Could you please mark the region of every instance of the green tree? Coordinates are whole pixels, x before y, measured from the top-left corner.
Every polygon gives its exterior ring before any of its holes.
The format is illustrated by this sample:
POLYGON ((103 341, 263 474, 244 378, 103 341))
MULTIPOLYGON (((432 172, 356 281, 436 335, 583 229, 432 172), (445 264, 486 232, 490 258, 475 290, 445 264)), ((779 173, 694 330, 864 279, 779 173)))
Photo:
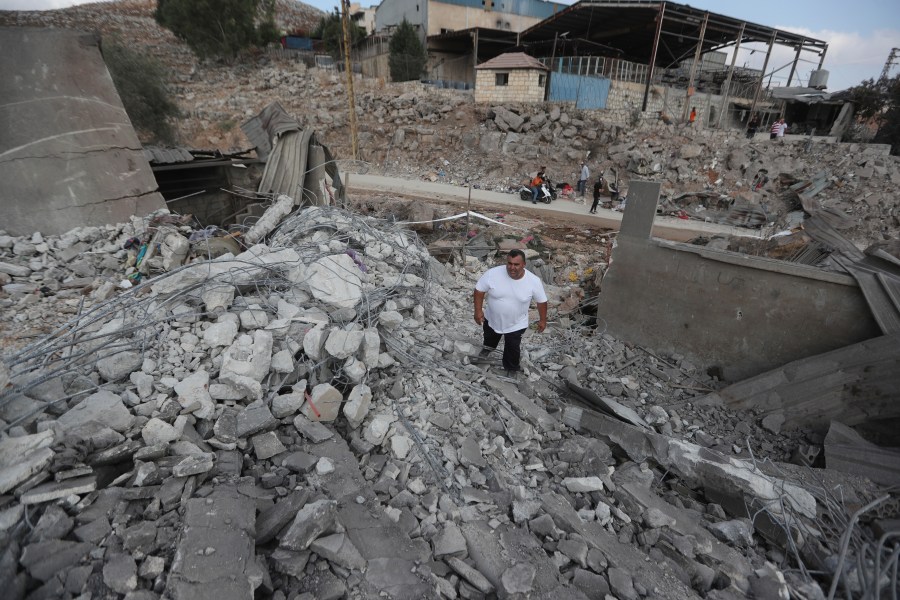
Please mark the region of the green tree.
MULTIPOLYGON (((342 58, 343 54, 343 32, 341 18, 339 11, 336 7, 334 11, 321 19, 313 31, 311 37, 315 39, 321 39, 325 46, 327 52, 336 60, 342 58)), ((351 44, 351 48, 367 36, 365 29, 351 22, 349 25, 351 44)))
POLYGON ((201 58, 219 58, 232 59, 241 51, 257 43, 271 40, 261 38, 270 36, 275 32, 274 15, 274 2, 269 0, 158 0, 155 17, 158 23, 170 30, 181 39, 201 58))
POLYGON ((155 59, 132 49, 116 40, 104 41, 102 48, 102 54, 112 79, 132 124, 142 140, 157 143, 173 144, 175 140, 174 130, 171 121, 179 112, 178 107, 171 97, 165 83, 165 73, 163 67, 155 59))
POLYGON ((413 80, 417 80, 423 74, 427 58, 427 54, 413 26, 404 18, 392 36, 389 43, 389 67, 392 80, 396 82, 413 80))
POLYGON ((282 35, 276 23, 275 18, 276 0, 259 0, 259 4, 257 18, 257 45, 264 46, 268 43, 278 41, 282 35))
POLYGON ((891 145, 891 154, 900 155, 900 73, 894 77, 876 80, 872 79, 866 80, 859 85, 850 89, 850 95, 853 102, 856 115, 859 120, 873 124, 877 129, 872 141, 891 145))

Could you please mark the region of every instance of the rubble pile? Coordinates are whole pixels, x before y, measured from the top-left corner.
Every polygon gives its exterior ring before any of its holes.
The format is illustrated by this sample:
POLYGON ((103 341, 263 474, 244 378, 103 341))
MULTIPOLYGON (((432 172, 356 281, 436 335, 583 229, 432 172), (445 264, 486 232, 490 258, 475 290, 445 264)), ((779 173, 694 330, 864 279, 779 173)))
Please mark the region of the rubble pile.
MULTIPOLYGON (((618 176, 624 194, 631 179, 661 180, 664 212, 685 218, 780 231, 797 205, 787 194, 783 174, 793 181, 811 180, 825 174, 831 183, 819 197, 823 207, 844 212, 851 221, 847 236, 861 246, 896 236, 900 223, 894 188, 900 180, 900 164, 883 147, 861 144, 840 145, 806 140, 781 144, 765 140, 748 141, 740 131, 707 130, 649 121, 632 126, 606 121, 602 111, 583 111, 545 104, 484 107, 475 105, 470 93, 406 83, 385 87, 365 78, 356 84, 360 155, 377 173, 503 191, 515 191, 543 164, 558 184, 575 182, 578 163, 586 157, 594 178, 602 172, 609 182, 618 176)), ((196 121, 185 125, 189 137, 201 136, 219 123, 241 121, 277 95, 288 111, 303 116, 304 125, 324 132, 340 155, 349 153, 347 108, 341 76, 274 62, 261 68, 244 65, 229 71, 208 70, 200 80, 179 87, 179 97, 190 96, 196 121), (222 89, 238 87, 238 92, 224 94, 222 89), (317 110, 305 109, 312 102, 317 110)), ((241 139, 214 133, 213 141, 247 145, 241 139)))
MULTIPOLYGON (((471 318, 471 289, 488 264, 476 259, 444 264, 435 261, 415 235, 385 221, 315 206, 292 213, 264 240, 238 254, 190 261, 82 308, 49 335, 2 357, 0 391, 0 576, 7 597, 73 597, 83 594, 132 598, 246 598, 254 592, 277 598, 547 598, 643 598, 824 597, 811 572, 834 573, 842 533, 817 522, 825 499, 838 487, 843 495, 827 504, 843 516, 876 497, 871 485, 841 476, 826 484, 799 484, 791 465, 780 464, 800 444, 821 443, 796 432, 779 434, 779 423, 731 413, 706 396, 718 383, 680 356, 659 356, 551 316, 551 331, 526 334, 523 344, 525 374, 516 379, 501 376, 497 359, 479 360, 481 334, 471 318)), ((132 224, 46 239, 41 261, 56 261, 61 239, 79 239, 125 266, 114 238, 133 234, 132 224)), ((50 295, 26 301, 26 294, 3 307, 10 312, 74 300, 50 295)), ((847 564, 847 585, 873 585, 855 559, 847 564)), ((5 247, 1 260, 14 267, 38 262, 5 247)), ((10 275, 36 283, 42 271, 10 275)), ((853 549, 872 535, 857 531, 853 549)))
MULTIPOLYGON (((850 221, 846 236, 861 247, 887 239, 896 239, 900 223, 894 189, 900 180, 897 158, 886 155, 886 147, 824 143, 810 139, 779 143, 768 140, 746 140, 742 132, 691 128, 648 117, 633 123, 610 122, 603 111, 581 111, 565 105, 523 104, 490 107, 475 105, 471 92, 431 87, 416 82, 387 83, 380 79, 360 79, 355 83, 360 156, 369 169, 381 173, 513 192, 542 165, 557 183, 575 182, 580 161, 586 158, 594 177, 603 171, 609 180, 617 170, 624 193, 630 179, 651 179, 663 182, 663 212, 684 218, 755 227, 771 227, 774 234, 790 224, 789 213, 798 207, 785 196, 782 173, 797 181, 826 177, 831 185, 819 197, 824 207, 845 213, 850 221)), ((344 78, 337 72, 308 68, 300 61, 276 60, 265 53, 234 65, 198 63, 186 46, 152 20, 154 3, 147 0, 123 0, 116 2, 78 6, 58 11, 0 12, 0 23, 6 25, 81 28, 118 36, 144 48, 171 69, 173 94, 187 118, 175 124, 185 145, 244 150, 250 146, 237 126, 275 100, 331 141, 337 156, 349 155, 351 143, 346 133, 348 120, 344 78)), ((285 30, 306 29, 321 15, 313 7, 285 0, 278 3, 275 13, 285 30)))

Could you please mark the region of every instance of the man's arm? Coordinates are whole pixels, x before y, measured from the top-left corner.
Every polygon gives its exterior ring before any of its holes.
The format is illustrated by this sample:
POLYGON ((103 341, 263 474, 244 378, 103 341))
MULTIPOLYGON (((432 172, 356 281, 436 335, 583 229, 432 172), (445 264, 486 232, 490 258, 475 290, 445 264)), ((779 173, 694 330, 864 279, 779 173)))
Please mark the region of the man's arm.
POLYGON ((537 303, 537 307, 539 315, 539 322, 537 326, 537 331, 541 333, 545 330, 547 323, 547 314, 548 302, 541 303, 537 303))
POLYGON ((474 321, 479 325, 483 325, 484 320, 483 307, 483 303, 486 293, 487 292, 482 292, 476 289, 474 292, 474 321))

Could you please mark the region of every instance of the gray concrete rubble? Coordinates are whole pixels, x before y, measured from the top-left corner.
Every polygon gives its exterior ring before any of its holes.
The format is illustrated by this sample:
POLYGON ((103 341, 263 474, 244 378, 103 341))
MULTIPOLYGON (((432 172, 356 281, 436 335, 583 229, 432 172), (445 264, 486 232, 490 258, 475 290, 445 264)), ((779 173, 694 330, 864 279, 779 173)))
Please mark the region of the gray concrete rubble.
MULTIPOLYGON (((489 264, 473 258, 438 264, 415 234, 382 220, 333 208, 311 207, 263 224, 255 244, 237 254, 196 260, 95 298, 67 293, 66 281, 82 277, 118 279, 129 268, 121 244, 136 224, 74 230, 61 236, 16 238, 0 245, 0 271, 28 289, 0 298, 2 309, 37 320, 57 309, 56 332, 3 355, 0 376, 0 576, 6 598, 86 597, 159 598, 572 598, 660 599, 819 596, 838 566, 841 531, 822 525, 823 514, 847 521, 852 510, 878 499, 874 484, 848 474, 790 464, 797 451, 822 442, 758 412, 730 412, 710 394, 720 383, 679 355, 660 356, 569 321, 552 309, 552 327, 542 335, 530 329, 523 339, 523 371, 513 378, 500 368, 499 352, 481 356, 481 331, 471 318, 471 289, 489 264), (58 255, 77 244, 93 249, 77 272, 58 255)), ((846 579, 871 587, 854 557, 846 579)), ((523 124, 497 110, 509 130, 523 124)))

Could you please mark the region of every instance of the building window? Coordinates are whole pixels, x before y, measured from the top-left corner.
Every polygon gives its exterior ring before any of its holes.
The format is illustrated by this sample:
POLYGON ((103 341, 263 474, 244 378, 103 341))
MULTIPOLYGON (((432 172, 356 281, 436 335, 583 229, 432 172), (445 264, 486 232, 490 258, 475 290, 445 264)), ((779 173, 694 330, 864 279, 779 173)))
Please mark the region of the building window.
POLYGON ((507 86, 509 78, 509 73, 495 73, 495 86, 507 86))
POLYGON ((544 87, 545 85, 545 77, 547 77, 543 74, 539 74, 538 85, 540 87, 544 87))

